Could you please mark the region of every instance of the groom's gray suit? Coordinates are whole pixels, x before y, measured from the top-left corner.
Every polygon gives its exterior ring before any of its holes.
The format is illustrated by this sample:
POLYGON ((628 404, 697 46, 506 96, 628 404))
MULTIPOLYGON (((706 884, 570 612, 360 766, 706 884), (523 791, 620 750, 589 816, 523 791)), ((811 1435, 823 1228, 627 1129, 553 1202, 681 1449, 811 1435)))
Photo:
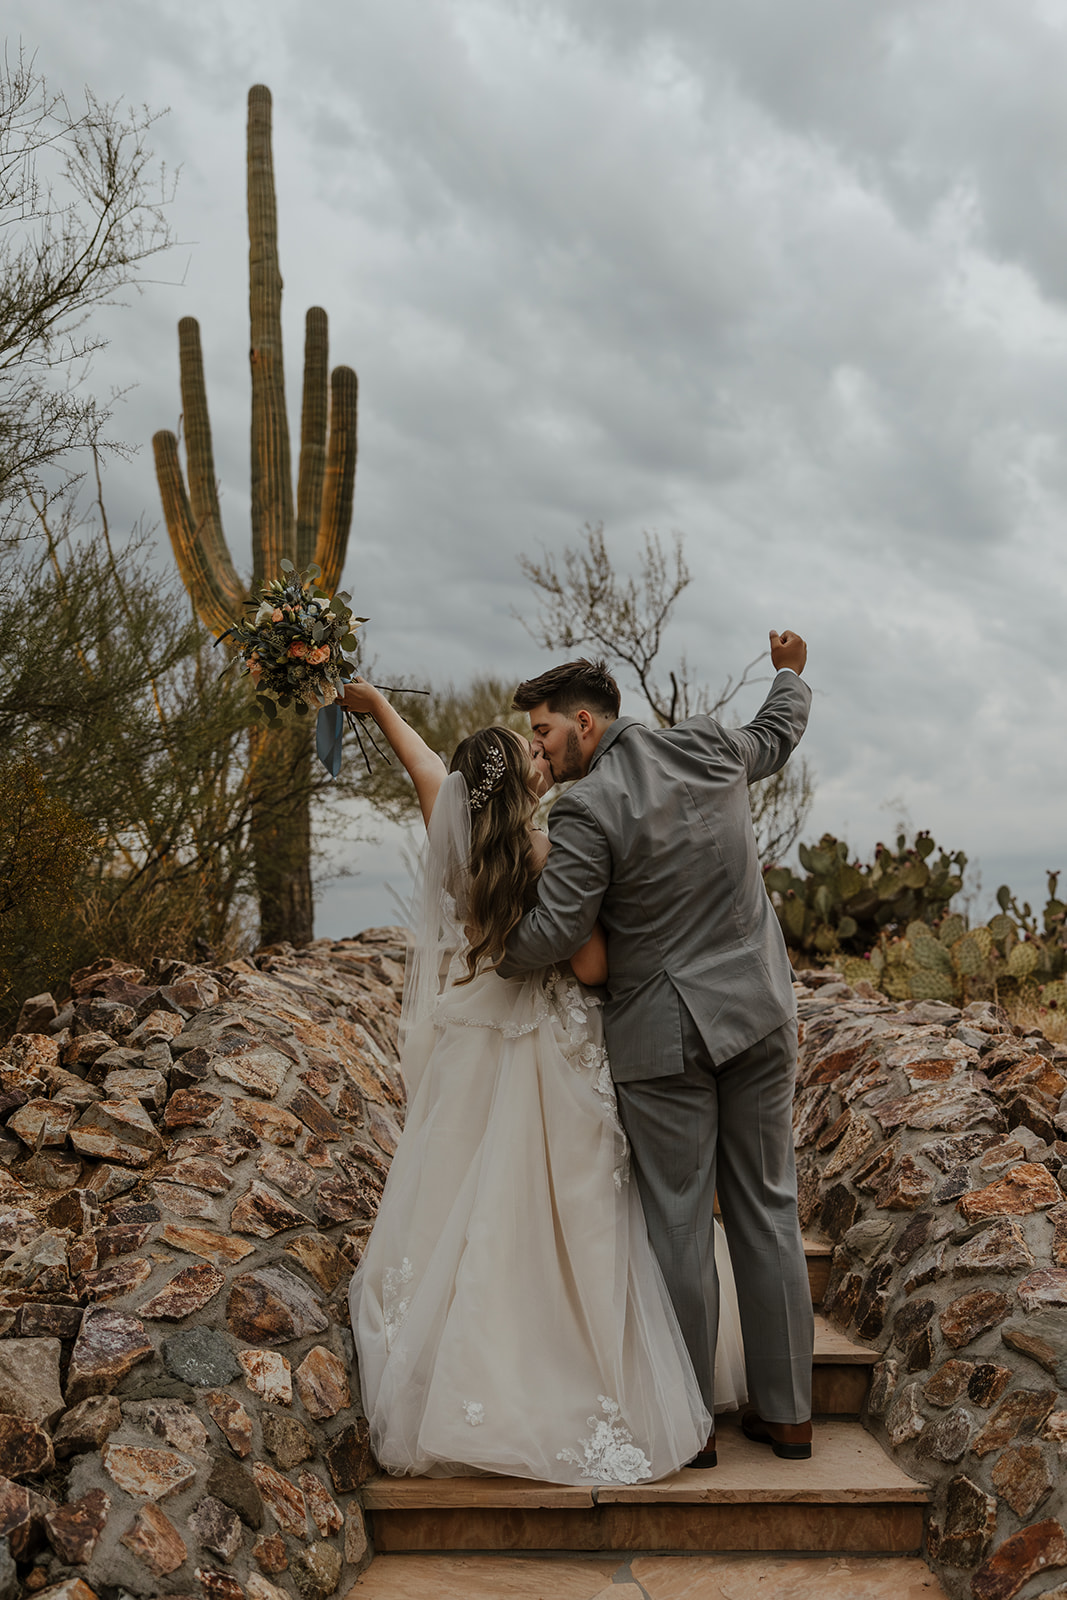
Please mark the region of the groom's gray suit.
POLYGON ((735 1270, 751 1401, 765 1419, 786 1424, 810 1417, 813 1316, 797 1212, 791 1117, 796 1050, 796 1010, 786 946, 763 883, 749 811, 747 785, 782 767, 806 728, 811 692, 795 673, 783 669, 751 724, 732 730, 703 715, 668 729, 651 731, 629 717, 609 724, 595 748, 587 774, 556 802, 549 817, 552 848, 540 879, 537 904, 509 937, 504 976, 549 965, 572 954, 587 940, 598 917, 609 938, 609 997, 604 1011, 607 1046, 649 1229, 709 1411, 713 1409, 713 1373, 718 1310, 712 1219, 716 1186, 735 1270))

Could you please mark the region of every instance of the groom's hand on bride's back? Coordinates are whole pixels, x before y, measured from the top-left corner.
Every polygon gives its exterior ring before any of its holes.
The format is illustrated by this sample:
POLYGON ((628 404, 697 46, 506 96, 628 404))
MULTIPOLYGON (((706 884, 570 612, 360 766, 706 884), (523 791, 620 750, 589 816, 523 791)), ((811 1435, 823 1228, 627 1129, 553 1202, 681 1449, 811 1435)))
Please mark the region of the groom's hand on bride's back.
POLYGON ((776 672, 786 668, 791 669, 799 675, 803 671, 807 657, 807 647, 805 641, 795 632, 787 630, 780 635, 774 630, 770 630, 771 659, 776 672))

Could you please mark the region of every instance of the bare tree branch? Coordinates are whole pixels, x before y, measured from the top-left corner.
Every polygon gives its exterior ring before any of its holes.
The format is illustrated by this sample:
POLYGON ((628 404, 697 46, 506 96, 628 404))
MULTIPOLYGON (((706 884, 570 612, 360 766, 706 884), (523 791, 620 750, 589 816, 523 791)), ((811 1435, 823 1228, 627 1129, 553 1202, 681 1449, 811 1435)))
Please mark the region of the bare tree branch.
POLYGON ((146 141, 156 115, 100 100, 86 89, 83 108, 76 109, 61 95, 50 92, 34 61, 21 52, 13 63, 6 56, 0 69, 0 514, 6 520, 25 505, 28 493, 41 487, 41 474, 82 445, 115 445, 103 438, 110 411, 82 388, 93 355, 104 343, 85 326, 93 309, 118 302, 123 288, 137 284, 141 266, 172 243, 164 211, 173 189, 164 166, 156 163, 146 141))
MULTIPOLYGON (((667 676, 669 691, 656 677, 657 660, 675 605, 692 580, 685 558, 683 536, 676 533, 669 551, 657 535, 646 533, 637 576, 622 576, 612 562, 601 525, 586 525, 581 543, 565 550, 559 560, 548 554, 541 563, 521 556, 518 564, 536 594, 539 610, 533 623, 514 613, 533 639, 546 649, 571 652, 589 646, 604 656, 615 671, 626 670, 660 727, 668 727, 702 713, 718 719, 743 688, 758 680, 757 670, 767 659, 766 651, 750 661, 738 677, 729 676, 716 695, 706 684, 695 681, 685 654, 667 676)), ((768 865, 781 859, 797 840, 811 805, 814 781, 803 758, 749 789, 761 862, 768 865)))

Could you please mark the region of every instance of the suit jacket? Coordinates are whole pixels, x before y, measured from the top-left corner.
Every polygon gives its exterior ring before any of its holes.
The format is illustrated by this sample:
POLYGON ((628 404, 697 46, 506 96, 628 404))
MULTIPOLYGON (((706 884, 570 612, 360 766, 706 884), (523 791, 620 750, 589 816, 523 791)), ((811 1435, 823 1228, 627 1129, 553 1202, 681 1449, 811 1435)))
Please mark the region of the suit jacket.
POLYGON ((725 728, 707 715, 655 732, 630 718, 619 718, 604 731, 586 776, 555 802, 549 817, 552 848, 539 881, 538 902, 509 936, 501 974, 511 976, 567 958, 587 940, 598 916, 608 935, 610 975, 604 1019, 613 1077, 620 1083, 682 1073, 682 1006, 692 1015, 714 1063, 724 1061, 759 1041, 796 1014, 792 972, 778 921, 764 886, 749 809, 747 785, 782 768, 805 730, 812 692, 794 672, 782 671, 753 721, 739 729, 725 728))

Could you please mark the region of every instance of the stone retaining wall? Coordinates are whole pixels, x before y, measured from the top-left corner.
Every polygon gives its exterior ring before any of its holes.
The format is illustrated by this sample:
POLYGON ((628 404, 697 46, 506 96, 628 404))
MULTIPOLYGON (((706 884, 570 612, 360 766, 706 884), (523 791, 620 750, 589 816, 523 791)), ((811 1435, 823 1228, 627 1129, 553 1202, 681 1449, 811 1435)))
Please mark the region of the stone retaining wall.
POLYGON ((823 1310, 841 1329, 885 1354, 875 1369, 866 1423, 906 1470, 937 1488, 924 1552, 950 1594, 973 1600, 1000 1600, 1048 1593, 1067 1599, 1067 1500, 1062 1483, 1067 1442, 1067 1048, 1034 1033, 1021 1037, 994 1006, 889 1002, 866 984, 853 992, 833 974, 810 973, 798 990, 802 1033, 795 1115, 802 1225, 836 1244, 823 1310))
POLYGON ((161 962, 149 973, 105 962, 74 977, 74 1002, 59 1016, 50 996, 26 1004, 17 1034, 0 1053, 0 1540, 0 1600, 29 1592, 63 1600, 182 1594, 233 1600, 321 1599, 348 1588, 369 1557, 358 1490, 372 1466, 354 1375, 345 1290, 377 1207, 404 1110, 395 1052, 404 948, 395 929, 349 941, 279 949, 216 970, 161 962))
MULTIPOLYGON (((20 1031, 0 1057, 0 1600, 29 1592, 57 1600, 173 1595, 319 1600, 346 1589, 369 1559, 358 1490, 373 1466, 355 1384, 345 1290, 374 1216, 404 1111, 395 1053, 403 952, 396 929, 272 952, 218 970, 160 962, 150 974, 106 962, 74 978, 75 1002, 58 1016, 49 997, 25 1006, 20 1031)), ((824 1309, 833 1321, 879 1351, 867 1423, 908 1470, 937 1486, 926 1554, 953 1596, 995 1600, 1048 1592, 1067 1600, 1067 1518, 1060 1480, 1067 1443, 1067 1047, 1016 1034, 992 1007, 892 1003, 819 974, 804 975, 796 1129, 802 1222, 836 1243, 824 1309)))

